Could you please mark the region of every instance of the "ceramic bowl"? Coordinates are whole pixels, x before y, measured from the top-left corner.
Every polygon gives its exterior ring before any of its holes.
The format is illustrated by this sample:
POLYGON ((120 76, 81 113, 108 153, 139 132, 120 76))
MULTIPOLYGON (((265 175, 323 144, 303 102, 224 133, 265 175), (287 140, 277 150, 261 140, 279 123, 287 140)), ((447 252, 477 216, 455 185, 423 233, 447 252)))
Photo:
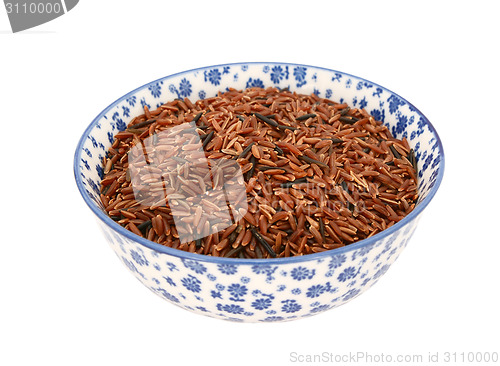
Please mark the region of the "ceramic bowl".
POLYGON ((161 78, 138 88, 119 98, 100 113, 85 130, 76 148, 74 170, 77 185, 85 202, 95 215, 105 237, 121 262, 141 282, 153 292, 175 305, 190 311, 216 318, 242 322, 262 322, 285 321, 311 316, 342 305, 360 295, 378 281, 405 248, 417 225, 420 216, 435 194, 442 179, 444 168, 444 157, 442 145, 434 128, 423 114, 405 99, 383 87, 361 78, 341 72, 317 67, 284 63, 240 63, 213 66, 196 69, 161 78), (124 129, 133 116, 141 114, 146 104, 151 110, 172 99, 189 97, 191 101, 212 96, 229 88, 243 89, 251 86, 288 88, 299 93, 313 93, 358 108, 363 108, 387 125, 396 138, 406 137, 415 151, 418 164, 418 178, 419 200, 415 209, 400 222, 368 239, 334 250, 297 257, 277 259, 243 259, 219 258, 189 253, 160 245, 144 239, 121 227, 105 214, 99 199, 99 183, 103 173, 101 162, 116 133, 124 129))

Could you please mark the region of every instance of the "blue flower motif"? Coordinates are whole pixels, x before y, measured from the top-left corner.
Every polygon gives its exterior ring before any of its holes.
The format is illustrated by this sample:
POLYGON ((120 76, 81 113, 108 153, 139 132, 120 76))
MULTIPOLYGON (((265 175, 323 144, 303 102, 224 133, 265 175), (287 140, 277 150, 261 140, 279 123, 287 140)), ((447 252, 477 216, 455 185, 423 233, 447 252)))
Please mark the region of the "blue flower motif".
POLYGON ((107 133, 108 141, 111 143, 115 142, 114 141, 114 137, 112 133, 113 132, 109 132, 107 133))
POLYGON ((330 261, 329 266, 328 264, 329 269, 334 269, 340 267, 346 260, 346 256, 343 254, 338 255, 332 256, 330 261))
POLYGON ((126 106, 122 106, 122 110, 123 110, 122 112, 123 116, 128 117, 130 116, 130 109, 126 106))
POLYGON ((154 98, 157 98, 161 96, 161 88, 160 84, 163 84, 163 82, 156 82, 158 83, 150 84, 148 88, 150 90, 151 94, 154 98))
POLYGON ((136 100, 136 96, 132 96, 128 98, 127 97, 126 101, 129 105, 133 107, 134 105, 135 107, 136 100))
POLYGON ((286 285, 282 285, 284 284, 280 285, 277 287, 277 292, 281 292, 285 290, 286 289, 286 285))
POLYGON ((271 70, 270 77, 271 81, 275 84, 279 84, 280 81, 284 79, 285 74, 282 67, 278 65, 279 66, 274 66, 271 70))
POLYGON ((363 82, 361 81, 359 81, 356 86, 356 90, 362 90, 363 86, 363 82))
POLYGON ((268 65, 265 65, 263 68, 263 72, 266 73, 268 73, 270 69, 268 65))
MULTIPOLYGON (((90 178, 87 178, 87 182, 90 186, 93 191, 97 194, 99 194, 99 188, 97 184, 90 178)), ((93 195, 90 192, 88 193, 91 195, 93 195)))
POLYGON ((350 289, 342 298, 343 301, 346 301, 351 299, 358 295, 361 291, 359 288, 352 288, 354 289, 350 289))
POLYGON ((387 265, 382 266, 375 274, 373 277, 374 281, 375 280, 379 278, 384 274, 386 273, 390 266, 391 265, 385 264, 387 265))
POLYGON ((153 264, 154 269, 158 271, 161 271, 161 268, 159 264, 155 263, 156 264, 153 264))
POLYGON ((259 321, 266 322, 276 322, 283 321, 284 319, 283 317, 279 316, 271 316, 266 318, 262 320, 259 321))
POLYGON ((198 306, 195 308, 203 312, 210 312, 210 311, 206 309, 207 308, 200 306, 198 306))
POLYGON ((417 135, 420 136, 424 131, 425 125, 426 127, 426 122, 423 117, 419 117, 419 119, 417 123, 418 130, 417 131, 417 135))
POLYGON ((170 286, 174 286, 175 287, 176 285, 174 281, 172 280, 173 279, 167 276, 163 276, 163 277, 170 286))
POLYGON ((198 97, 201 99, 205 99, 206 95, 205 91, 201 90, 200 92, 199 90, 198 97))
POLYGON ((229 74, 230 72, 230 66, 225 66, 224 65, 222 74, 229 74))
POLYGON ((81 163, 82 162, 84 167, 88 170, 90 170, 90 166, 86 160, 85 159, 81 159, 81 163))
POLYGON ((294 289, 293 290, 292 288, 291 293, 295 295, 300 295, 302 291, 300 290, 302 289, 296 288, 294 289))
POLYGON ((310 270, 304 267, 300 266, 293 269, 292 269, 291 273, 291 277, 295 280, 299 281, 307 279, 311 279, 314 277, 315 273, 315 269, 310 270))
POLYGON ((260 298, 251 303, 251 306, 256 309, 259 310, 264 310, 268 308, 272 305, 272 300, 269 298, 260 298))
POLYGON ((352 80, 349 78, 346 82, 345 84, 346 88, 350 88, 352 84, 352 80))
POLYGON ((132 257, 132 258, 137 264, 141 266, 145 266, 149 265, 149 263, 145 257, 145 256, 140 253, 136 252, 138 251, 131 250, 130 253, 132 257))
POLYGON ((188 97, 191 93, 192 92, 191 88, 192 86, 190 82, 185 78, 183 78, 180 83, 179 85, 180 95, 186 97, 188 97))
POLYGON ((307 83, 305 79, 306 75, 306 68, 304 67, 298 66, 294 68, 293 74, 297 83, 297 87, 300 87, 306 84, 307 83))
POLYGON ((246 88, 255 87, 264 88, 264 83, 259 79, 255 79, 249 78, 249 79, 246 84, 246 88))
POLYGON ((366 98, 365 96, 360 100, 358 108, 360 109, 364 109, 367 106, 368 102, 367 103, 366 98))
POLYGON ((87 148, 83 148, 83 150, 87 155, 88 157, 92 158, 92 154, 90 150, 87 148))
POLYGON ((312 298, 318 297, 325 292, 326 288, 327 287, 317 284, 319 285, 314 285, 308 288, 306 294, 307 297, 312 298))
POLYGON ((124 121, 120 118, 119 119, 119 114, 120 113, 116 112, 112 115, 112 119, 116 122, 116 126, 119 131, 122 131, 126 129, 126 125, 124 121))
POLYGON ((373 243, 372 245, 368 245, 364 246, 357 251, 354 251, 352 257, 353 261, 354 260, 359 256, 366 256, 374 247, 373 243))
POLYGON ((441 159, 440 155, 437 155, 433 162, 432 163, 431 168, 433 169, 439 164, 441 159))
POLYGON ((216 289, 219 291, 223 291, 225 288, 225 286, 221 284, 216 284, 216 289))
POLYGON ((241 68, 242 71, 246 72, 248 69, 248 65, 242 65, 241 68))
POLYGON ((214 275, 209 273, 208 275, 207 273, 207 278, 211 281, 215 281, 217 279, 215 275, 214 277, 214 275))
POLYGON ((321 305, 317 306, 310 310, 310 313, 313 314, 320 312, 325 311, 331 308, 331 306, 326 304, 321 305))
POLYGON ((367 285, 372 279, 371 277, 367 277, 361 282, 360 286, 363 287, 367 285))
POLYGON ((220 304, 217 304, 217 309, 220 311, 224 311, 233 314, 242 314, 245 310, 241 306, 234 304, 228 304, 224 305, 220 304))
POLYGON ((331 98, 333 93, 331 89, 327 89, 325 93, 325 97, 326 99, 330 99, 331 98))
POLYGON ((166 264, 168 268, 171 272, 175 270, 178 271, 179 271, 179 270, 175 264, 171 262, 166 262, 166 264))
POLYGON ((199 280, 195 277, 189 274, 188 277, 183 278, 182 277, 181 282, 185 288, 192 292, 196 293, 201 291, 201 286, 200 288, 201 281, 199 280))
POLYGON ((379 109, 375 109, 370 112, 370 113, 374 118, 374 119, 378 121, 382 121, 382 123, 385 119, 385 111, 384 109, 378 110, 379 109))
POLYGON ((140 103, 143 109, 144 109, 145 105, 146 107, 147 105, 148 109, 151 109, 151 106, 146 102, 145 98, 142 98, 140 101, 140 103))
POLYGON ((406 104, 407 103, 401 100, 401 99, 394 95, 391 95, 387 100, 389 103, 389 111, 392 115, 393 114, 398 110, 399 106, 402 106, 406 104))
POLYGON ((357 276, 358 273, 357 273, 355 268, 351 266, 351 267, 346 268, 343 272, 339 274, 338 279, 339 281, 344 282, 357 276))
POLYGON ((340 82, 340 78, 341 79, 343 75, 339 73, 335 73, 334 75, 336 75, 330 80, 334 81, 336 80, 340 82))
POLYGON ((179 92, 178 93, 177 89, 174 84, 170 84, 168 88, 171 93, 176 94, 180 97, 179 92))
POLYGON ((314 95, 319 96, 321 92, 316 88, 313 89, 313 94, 316 94, 314 95))
POLYGON ((302 309, 302 305, 298 304, 296 300, 292 300, 288 299, 290 300, 284 300, 280 302, 284 304, 281 309, 281 310, 287 313, 293 313, 298 311, 302 309))
POLYGON ((250 278, 245 276, 241 277, 240 281, 245 284, 249 283, 250 282, 250 278))
POLYGON ((222 296, 220 292, 213 290, 211 290, 211 295, 213 298, 217 298, 222 299, 222 296))
POLYGON ((124 257, 122 256, 121 258, 123 262, 128 268, 130 271, 134 272, 138 272, 138 271, 134 264, 124 257))
POLYGON ((221 74, 217 68, 207 71, 204 71, 204 76, 205 82, 208 81, 212 84, 216 86, 220 84, 221 76, 221 74))
POLYGON ((247 294, 247 288, 246 286, 236 283, 228 286, 228 291, 232 297, 228 298, 233 301, 244 301, 244 300, 240 298, 244 296, 247 294))
POLYGON ((251 268, 254 273, 258 274, 262 274, 271 275, 275 272, 278 267, 277 266, 273 267, 270 265, 253 265, 251 268))
POLYGON ((198 274, 202 274, 206 272, 207 270, 207 268, 202 264, 201 263, 194 260, 184 259, 182 259, 182 261, 185 267, 192 270, 198 274))
POLYGON ((102 166, 101 165, 97 165, 96 168, 98 175, 101 178, 99 179, 103 179, 104 175, 104 170, 102 166))
POLYGON ((407 126, 408 120, 407 116, 403 115, 402 113, 398 113, 398 114, 396 117, 398 122, 397 122, 396 126, 393 126, 392 129, 392 134, 395 136, 402 134, 404 130, 405 130, 407 126))
POLYGON ((228 264, 218 264, 218 266, 217 267, 220 272, 224 274, 231 275, 235 274, 237 271, 237 267, 236 265, 228 264))
POLYGON ((161 288, 157 288, 152 290, 160 294, 166 299, 170 301, 175 303, 179 303, 179 301, 176 297, 165 290, 166 289, 161 288))
POLYGON ((427 170, 428 167, 431 163, 433 159, 433 153, 430 153, 426 158, 423 165, 422 170, 427 170))
POLYGON ((377 87, 375 91, 375 92, 372 93, 372 97, 373 96, 381 97, 380 96, 383 91, 382 88, 378 87, 377 87))

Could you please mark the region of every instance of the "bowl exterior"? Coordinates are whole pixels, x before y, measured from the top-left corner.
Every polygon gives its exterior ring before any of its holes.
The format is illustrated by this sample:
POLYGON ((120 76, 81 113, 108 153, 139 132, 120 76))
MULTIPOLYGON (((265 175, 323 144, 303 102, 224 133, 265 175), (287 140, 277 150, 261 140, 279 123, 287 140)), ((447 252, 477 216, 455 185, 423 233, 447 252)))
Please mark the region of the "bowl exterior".
POLYGON ((341 252, 332 251, 325 255, 308 259, 306 255, 301 261, 289 262, 245 261, 248 263, 219 263, 208 261, 201 255, 196 259, 177 257, 148 248, 118 233, 105 224, 100 223, 104 234, 119 259, 138 280, 155 293, 170 302, 182 308, 216 318, 244 322, 260 322, 285 321, 310 316, 341 305, 360 295, 378 281, 403 250, 415 229, 418 219, 417 217, 398 230, 391 234, 360 248, 341 252))
POLYGON ((444 155, 438 135, 427 119, 407 101, 396 94, 378 85, 358 77, 332 70, 302 65, 279 63, 243 63, 214 66, 183 72, 154 81, 123 96, 101 112, 86 130, 76 150, 74 166, 77 185, 85 201, 96 215, 106 237, 119 258, 140 281, 154 292, 175 304, 189 310, 214 317, 238 321, 278 321, 294 319, 315 314, 342 304, 357 296, 377 282, 398 256, 413 232, 423 209, 434 195, 442 178, 444 167, 444 155), (359 108, 363 108, 387 125, 396 138, 406 137, 414 150, 418 163, 419 204, 409 216, 389 229, 370 238, 337 250, 288 259, 266 260, 240 260, 220 259, 182 252, 152 243, 125 230, 104 214, 99 198, 99 183, 103 175, 102 160, 116 133, 125 129, 128 122, 136 115, 141 114, 146 106, 151 110, 174 98, 188 98, 192 101, 212 96, 229 88, 242 89, 253 86, 286 88, 299 93, 311 93, 359 108))

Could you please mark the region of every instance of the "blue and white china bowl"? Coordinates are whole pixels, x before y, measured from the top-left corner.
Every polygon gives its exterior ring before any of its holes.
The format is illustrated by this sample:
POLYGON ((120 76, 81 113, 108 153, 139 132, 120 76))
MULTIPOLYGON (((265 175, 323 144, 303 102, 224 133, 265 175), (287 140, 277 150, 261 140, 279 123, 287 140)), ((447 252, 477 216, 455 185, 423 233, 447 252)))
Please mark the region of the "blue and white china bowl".
POLYGON ((286 321, 310 316, 341 305, 358 296, 376 283, 398 257, 412 235, 422 212, 434 196, 442 179, 444 168, 444 153, 438 134, 426 117, 408 101, 383 87, 361 78, 344 73, 322 68, 288 63, 236 63, 200 68, 165 77, 140 87, 119 98, 100 113, 84 132, 75 152, 74 171, 77 185, 85 201, 96 216, 106 238, 118 257, 133 275, 153 292, 179 307, 216 318, 242 322, 263 322, 286 321), (308 94, 313 93, 358 108, 363 108, 387 125, 396 138, 406 137, 415 151, 419 169, 418 174, 419 201, 416 207, 408 216, 388 229, 369 238, 339 249, 297 257, 277 259, 245 259, 219 258, 189 253, 160 245, 140 237, 120 226, 105 214, 99 199, 99 184, 103 175, 102 160, 116 133, 124 129, 133 117, 142 113, 146 104, 151 110, 172 99, 188 97, 193 101, 212 96, 229 88, 242 89, 255 86, 264 87, 274 86, 308 94))

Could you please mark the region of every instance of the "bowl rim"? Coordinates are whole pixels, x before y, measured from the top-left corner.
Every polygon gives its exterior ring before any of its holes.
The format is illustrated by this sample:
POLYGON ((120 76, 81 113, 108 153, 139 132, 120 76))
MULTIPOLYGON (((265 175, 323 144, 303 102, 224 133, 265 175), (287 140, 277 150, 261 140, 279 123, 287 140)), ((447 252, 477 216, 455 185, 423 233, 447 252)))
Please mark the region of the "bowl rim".
POLYGON ((149 249, 183 259, 223 264, 246 265, 256 265, 296 263, 311 261, 338 255, 370 245, 385 237, 390 235, 418 217, 434 197, 441 183, 444 174, 445 162, 445 156, 442 143, 437 131, 427 117, 417 108, 404 98, 385 87, 364 78, 344 72, 322 67, 295 63, 259 61, 255 62, 240 62, 220 64, 195 68, 168 75, 146 83, 121 96, 106 107, 95 117, 82 134, 75 151, 73 165, 75 179, 78 189, 84 200, 96 216, 112 230, 132 241, 142 245, 149 249), (170 78, 203 70, 228 66, 261 65, 299 66, 332 72, 337 72, 343 75, 365 81, 394 95, 407 103, 416 113, 420 115, 429 127, 430 131, 435 135, 440 153, 439 171, 434 184, 427 196, 404 218, 392 226, 370 237, 336 249, 294 257, 262 259, 250 259, 215 257, 207 255, 188 252, 166 246, 150 241, 131 232, 115 222, 95 205, 86 191, 80 172, 80 162, 83 146, 89 134, 101 118, 118 103, 124 100, 153 83, 166 80, 170 78))

